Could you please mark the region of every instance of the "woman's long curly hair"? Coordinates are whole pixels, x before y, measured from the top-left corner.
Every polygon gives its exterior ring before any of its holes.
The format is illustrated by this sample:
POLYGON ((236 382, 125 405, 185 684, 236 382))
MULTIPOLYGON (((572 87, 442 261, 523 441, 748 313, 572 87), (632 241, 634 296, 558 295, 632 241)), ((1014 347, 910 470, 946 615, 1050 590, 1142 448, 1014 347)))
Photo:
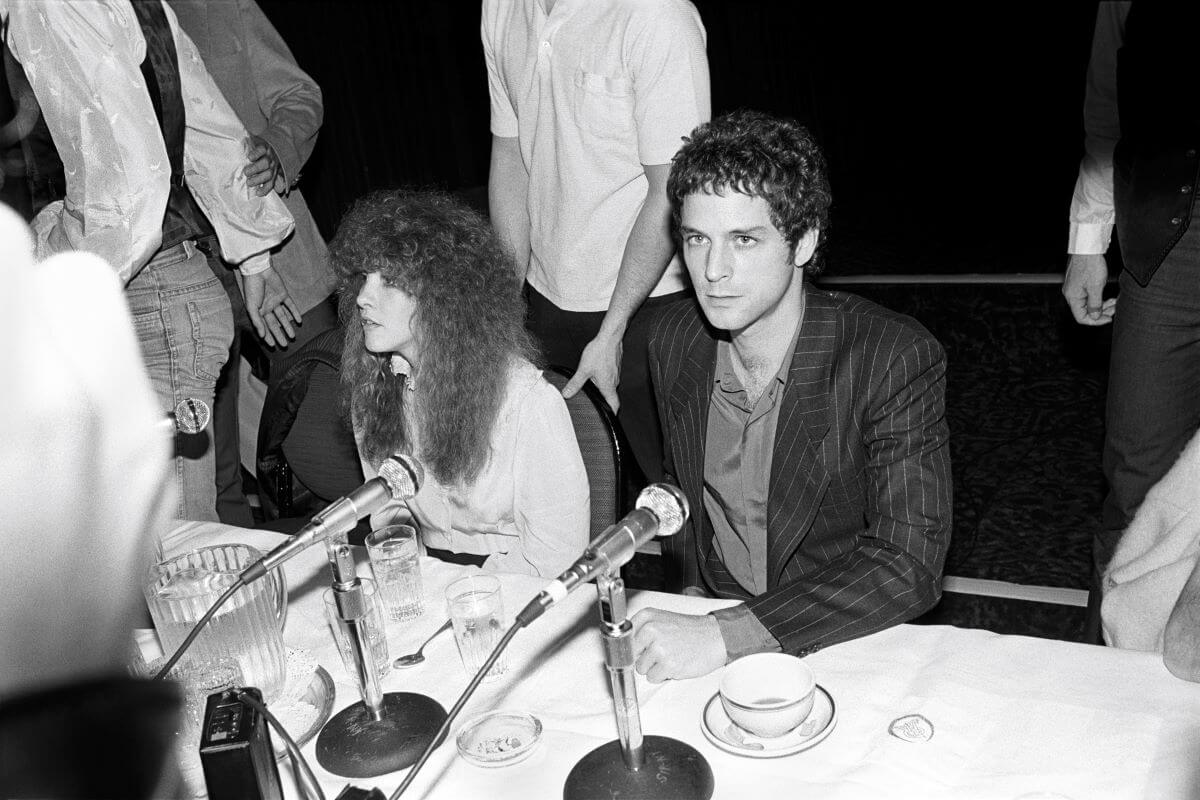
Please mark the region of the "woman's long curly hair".
POLYGON ((469 485, 488 461, 491 432, 504 397, 510 366, 518 357, 535 361, 535 348, 524 326, 525 305, 515 267, 486 219, 456 200, 441 193, 392 190, 371 193, 359 199, 345 215, 330 246, 330 261, 340 280, 339 314, 346 330, 341 372, 343 406, 355 423, 364 457, 374 466, 393 453, 411 453, 413 436, 406 428, 405 404, 414 401, 414 419, 419 428, 420 459, 439 481, 448 485, 469 485), (385 282, 413 296, 417 309, 411 326, 422 353, 413 393, 405 390, 405 378, 391 374, 389 355, 366 351, 356 300, 367 275, 378 271, 385 282))

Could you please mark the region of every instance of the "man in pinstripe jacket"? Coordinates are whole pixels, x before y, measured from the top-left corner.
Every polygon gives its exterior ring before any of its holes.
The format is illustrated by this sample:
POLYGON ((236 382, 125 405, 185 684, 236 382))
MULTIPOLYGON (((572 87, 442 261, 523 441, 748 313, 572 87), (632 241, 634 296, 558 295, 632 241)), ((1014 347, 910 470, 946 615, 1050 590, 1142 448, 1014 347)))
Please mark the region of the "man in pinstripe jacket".
POLYGON ((745 602, 701 617, 647 608, 633 618, 637 670, 653 680, 699 676, 747 653, 778 650, 800 655, 909 620, 936 604, 951 527, 951 479, 944 407, 945 359, 941 346, 919 323, 852 295, 814 289, 805 278, 820 269, 819 250, 831 197, 823 157, 809 133, 795 122, 739 111, 698 128, 673 161, 668 187, 682 248, 703 317, 692 302, 677 303, 662 314, 649 343, 652 378, 666 441, 665 472, 680 485, 693 506, 683 555, 686 589, 745 602))

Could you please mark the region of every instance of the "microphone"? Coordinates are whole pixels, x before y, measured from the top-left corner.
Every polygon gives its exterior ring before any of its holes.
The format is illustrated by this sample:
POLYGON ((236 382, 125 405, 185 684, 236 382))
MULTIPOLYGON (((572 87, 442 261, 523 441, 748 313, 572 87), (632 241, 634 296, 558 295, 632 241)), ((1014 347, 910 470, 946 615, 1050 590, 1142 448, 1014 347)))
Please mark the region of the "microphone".
POLYGON ((578 586, 600 575, 613 572, 630 560, 638 548, 656 536, 669 536, 679 532, 689 515, 689 506, 686 497, 677 487, 662 482, 645 487, 638 496, 635 509, 596 537, 577 561, 528 604, 515 618, 523 627, 541 615, 547 609, 561 600, 578 586))
POLYGON ((289 541, 277 547, 239 575, 239 579, 245 584, 252 582, 308 547, 333 535, 348 533, 363 518, 381 508, 393 499, 407 500, 416 495, 424 480, 424 470, 417 460, 409 456, 396 454, 383 461, 378 470, 378 477, 371 479, 349 494, 333 503, 320 512, 289 541))
POLYGON ((172 412, 168 412, 160 423, 166 431, 176 431, 190 435, 198 434, 206 429, 211 419, 211 411, 209 406, 204 400, 189 397, 180 401, 172 412))

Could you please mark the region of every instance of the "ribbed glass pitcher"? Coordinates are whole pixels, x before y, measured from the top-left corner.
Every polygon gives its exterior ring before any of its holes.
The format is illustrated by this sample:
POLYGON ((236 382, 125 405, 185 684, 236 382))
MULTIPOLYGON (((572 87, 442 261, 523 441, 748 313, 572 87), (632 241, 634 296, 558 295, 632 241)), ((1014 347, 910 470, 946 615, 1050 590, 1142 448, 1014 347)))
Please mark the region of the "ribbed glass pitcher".
MULTIPOLYGON (((219 664, 224 657, 237 660, 246 685, 259 688, 267 702, 274 701, 284 686, 287 664, 282 629, 286 611, 286 589, 281 571, 277 568, 265 578, 240 588, 211 619, 186 653, 193 662, 219 664)), ((227 544, 200 548, 162 561, 150 568, 144 586, 144 594, 164 655, 171 655, 213 603, 236 582, 238 575, 262 556, 260 552, 244 544, 227 544)))

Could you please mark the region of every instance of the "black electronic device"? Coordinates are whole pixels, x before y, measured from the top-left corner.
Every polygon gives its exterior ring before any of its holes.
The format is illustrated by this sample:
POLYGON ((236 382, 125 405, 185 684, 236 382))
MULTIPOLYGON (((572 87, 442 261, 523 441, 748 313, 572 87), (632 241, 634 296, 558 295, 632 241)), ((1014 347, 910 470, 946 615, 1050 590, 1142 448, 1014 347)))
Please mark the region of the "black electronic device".
POLYGON ((337 796, 334 800, 386 800, 385 796, 379 788, 363 789, 355 786, 347 785, 337 796))
POLYGON ((256 687, 227 690, 209 695, 207 700, 200 742, 200 754, 209 800, 283 800, 282 787, 266 719, 255 707, 239 700, 239 693, 250 694, 261 703, 261 693, 256 687))

